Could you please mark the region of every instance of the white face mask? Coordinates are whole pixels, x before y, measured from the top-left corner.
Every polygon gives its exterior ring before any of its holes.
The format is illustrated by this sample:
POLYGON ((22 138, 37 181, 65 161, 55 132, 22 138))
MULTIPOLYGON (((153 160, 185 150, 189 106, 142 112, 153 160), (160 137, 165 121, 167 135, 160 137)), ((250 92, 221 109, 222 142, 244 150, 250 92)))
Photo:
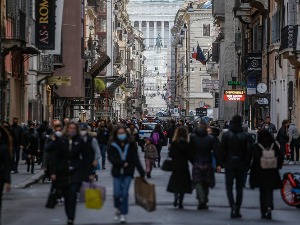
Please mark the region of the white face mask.
POLYGON ((55 135, 58 137, 62 137, 62 132, 60 131, 55 131, 55 135))
POLYGON ((86 130, 82 130, 81 132, 80 130, 80 135, 83 136, 87 135, 87 131, 86 130))

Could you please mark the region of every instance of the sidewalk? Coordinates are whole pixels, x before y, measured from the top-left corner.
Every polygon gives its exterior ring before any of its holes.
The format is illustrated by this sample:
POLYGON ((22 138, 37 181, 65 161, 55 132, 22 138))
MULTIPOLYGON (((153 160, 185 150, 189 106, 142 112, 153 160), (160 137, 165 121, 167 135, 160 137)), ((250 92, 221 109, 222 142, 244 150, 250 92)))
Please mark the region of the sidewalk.
POLYGON ((27 172, 27 166, 25 163, 25 161, 20 161, 19 168, 18 166, 19 173, 15 174, 11 174, 12 184, 12 188, 15 189, 26 188, 37 182, 43 177, 44 173, 44 172, 41 168, 41 166, 37 164, 35 164, 35 173, 33 174, 27 172))

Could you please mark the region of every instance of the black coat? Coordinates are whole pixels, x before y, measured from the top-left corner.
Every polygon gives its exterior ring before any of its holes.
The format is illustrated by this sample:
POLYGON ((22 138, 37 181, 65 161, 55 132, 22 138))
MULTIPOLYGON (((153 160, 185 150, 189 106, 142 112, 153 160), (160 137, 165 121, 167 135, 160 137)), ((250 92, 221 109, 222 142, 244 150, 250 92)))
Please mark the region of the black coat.
POLYGON ((168 192, 177 193, 192 193, 192 184, 191 177, 188 164, 190 153, 190 144, 183 140, 181 141, 177 142, 173 142, 172 141, 170 150, 169 155, 172 159, 172 164, 173 170, 168 184, 167 189, 168 192))
MULTIPOLYGON (((274 144, 275 156, 276 154, 278 165, 276 169, 262 169, 260 165, 260 161, 262 154, 262 149, 257 145, 254 146, 253 153, 253 159, 251 167, 250 178, 250 184, 251 188, 257 188, 255 187, 266 189, 277 189, 281 188, 282 184, 281 179, 279 172, 279 170, 282 166, 283 160, 283 155, 276 144, 274 144)), ((266 146, 263 146, 267 149, 271 147, 271 143, 266 146)))
POLYGON ((285 128, 284 126, 280 128, 276 137, 276 140, 279 142, 281 151, 283 152, 281 153, 285 153, 286 145, 289 141, 288 130, 287 132, 286 126, 285 128))
POLYGON ((69 139, 66 137, 61 138, 51 142, 47 148, 52 149, 50 152, 54 151, 50 161, 50 173, 55 174, 57 178, 56 181, 56 185, 61 188, 71 184, 81 184, 82 181, 86 179, 87 168, 85 167, 87 164, 87 160, 86 155, 84 151, 85 145, 82 139, 78 135, 72 138, 72 144, 73 145, 69 146, 69 139))
POLYGON ((24 148, 25 153, 36 156, 40 147, 39 136, 37 132, 33 129, 34 130, 30 129, 24 134, 23 142, 24 148))
MULTIPOLYGON (((135 142, 130 142, 129 145, 128 153, 125 161, 122 160, 118 150, 113 146, 110 144, 108 147, 107 151, 108 155, 108 159, 112 164, 112 176, 114 177, 118 177, 122 175, 122 170, 125 170, 124 171, 123 175, 128 176, 133 176, 134 174, 135 168, 137 168, 141 176, 144 177, 145 175, 144 169, 142 167, 139 159, 137 146, 135 142), (125 162, 129 163, 127 167, 124 167, 125 162)), ((125 146, 122 147, 121 143, 115 142, 116 143, 121 147, 122 151, 124 151, 125 146)))
POLYGON ((8 148, 9 147, 5 144, 0 144, 0 182, 1 184, 6 183, 10 183, 11 181, 11 157, 8 148))

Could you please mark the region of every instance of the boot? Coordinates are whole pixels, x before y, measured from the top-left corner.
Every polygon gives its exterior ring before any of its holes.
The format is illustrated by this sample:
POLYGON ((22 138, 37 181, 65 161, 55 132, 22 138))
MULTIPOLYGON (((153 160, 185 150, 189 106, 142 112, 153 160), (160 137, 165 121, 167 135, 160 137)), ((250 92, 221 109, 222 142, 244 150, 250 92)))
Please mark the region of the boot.
POLYGON ((173 206, 176 207, 178 206, 178 203, 179 197, 177 193, 175 193, 174 196, 174 201, 173 206))
POLYGON ((36 163, 32 162, 31 165, 31 174, 34 174, 34 164, 36 163))
POLYGON ((235 204, 232 208, 230 217, 233 218, 241 218, 242 216, 240 213, 240 211, 235 204))
POLYGON ((180 193, 182 194, 179 194, 179 202, 178 207, 179 209, 183 209, 184 207, 183 206, 183 202, 184 194, 180 193))

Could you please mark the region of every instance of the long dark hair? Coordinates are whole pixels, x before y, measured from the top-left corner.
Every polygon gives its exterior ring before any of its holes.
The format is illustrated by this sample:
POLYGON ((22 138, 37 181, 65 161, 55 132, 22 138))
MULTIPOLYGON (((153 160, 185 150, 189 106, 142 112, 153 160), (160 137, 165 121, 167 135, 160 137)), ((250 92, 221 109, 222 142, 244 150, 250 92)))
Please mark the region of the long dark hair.
POLYGON ((260 130, 257 133, 258 137, 257 135, 258 144, 259 143, 266 147, 266 146, 270 146, 274 141, 274 139, 272 135, 268 130, 264 129, 260 130))
POLYGON ((174 136, 172 141, 175 142, 179 142, 181 140, 186 140, 184 141, 189 142, 189 133, 186 127, 182 126, 180 127, 178 127, 175 131, 174 136))
POLYGON ((127 130, 126 127, 127 126, 122 125, 118 125, 118 127, 113 131, 109 141, 109 144, 114 143, 112 142, 120 143, 120 142, 117 137, 117 134, 120 129, 124 129, 124 130, 127 135, 127 140, 124 142, 133 143, 134 143, 134 140, 127 130))
POLYGON ((77 133, 76 136, 78 136, 80 132, 79 127, 79 125, 77 123, 73 122, 68 122, 64 128, 63 132, 63 136, 68 137, 69 136, 68 133, 68 129, 71 125, 75 125, 77 133))
POLYGON ((8 150, 10 155, 10 157, 12 157, 13 145, 13 140, 11 136, 7 130, 8 129, 4 128, 1 124, 0 127, 0 132, 1 134, 0 139, 0 143, 4 143, 3 144, 7 145, 8 150))

